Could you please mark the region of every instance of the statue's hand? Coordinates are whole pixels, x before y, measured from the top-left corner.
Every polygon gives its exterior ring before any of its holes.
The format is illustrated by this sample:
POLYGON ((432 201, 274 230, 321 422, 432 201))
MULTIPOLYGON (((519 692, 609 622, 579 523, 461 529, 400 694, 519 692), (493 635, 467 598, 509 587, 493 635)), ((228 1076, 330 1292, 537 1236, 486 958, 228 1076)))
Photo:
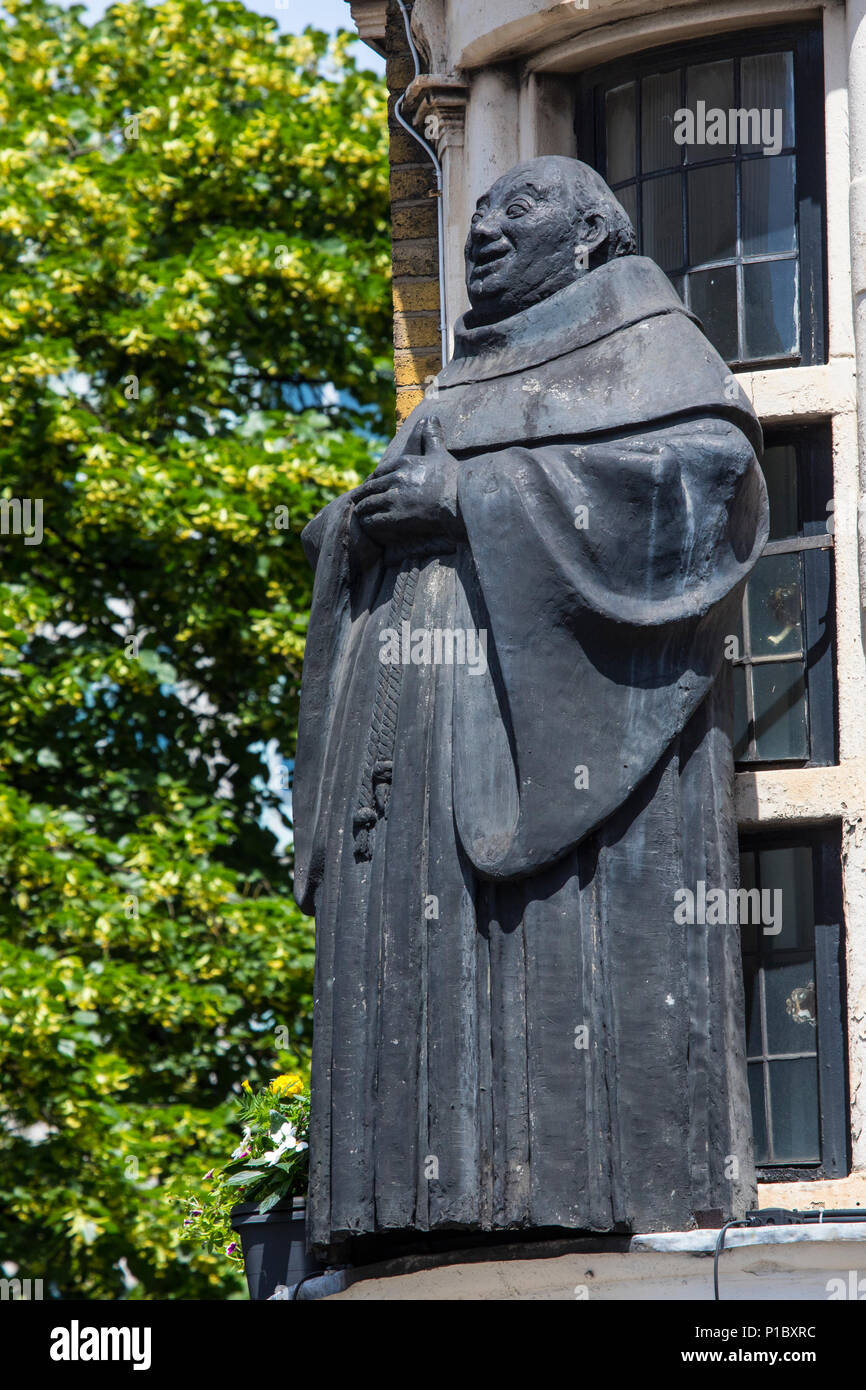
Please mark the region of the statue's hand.
POLYGON ((408 439, 405 452, 384 469, 375 473, 355 491, 355 515, 369 538, 381 545, 401 540, 410 535, 443 535, 459 537, 462 533, 457 504, 457 484, 458 462, 444 447, 439 420, 433 417, 417 424, 408 439))

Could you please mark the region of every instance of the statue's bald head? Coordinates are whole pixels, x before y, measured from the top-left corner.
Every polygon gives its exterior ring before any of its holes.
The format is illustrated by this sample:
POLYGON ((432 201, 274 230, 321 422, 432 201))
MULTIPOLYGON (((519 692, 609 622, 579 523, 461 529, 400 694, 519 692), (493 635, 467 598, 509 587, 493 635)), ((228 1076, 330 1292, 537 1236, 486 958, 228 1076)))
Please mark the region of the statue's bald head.
POLYGON ((467 287, 473 311, 471 321, 477 323, 495 322, 540 301, 612 258, 635 253, 635 233, 626 213, 597 171, 577 160, 550 155, 519 164, 502 177, 478 201, 466 245, 467 287))

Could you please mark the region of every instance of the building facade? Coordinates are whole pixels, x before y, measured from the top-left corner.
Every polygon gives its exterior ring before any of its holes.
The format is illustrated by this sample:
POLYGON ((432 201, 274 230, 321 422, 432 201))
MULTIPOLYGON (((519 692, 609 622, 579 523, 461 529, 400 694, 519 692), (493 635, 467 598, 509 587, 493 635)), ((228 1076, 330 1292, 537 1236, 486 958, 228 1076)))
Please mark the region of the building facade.
POLYGON ((390 93, 396 384, 399 416, 404 418, 427 390, 466 303, 462 244, 477 197, 514 163, 543 154, 575 155, 600 170, 633 218, 641 252, 658 261, 752 400, 764 427, 772 522, 770 542, 747 591, 740 627, 729 643, 737 694, 737 800, 744 886, 783 895, 784 914, 774 932, 743 928, 750 1086, 762 1206, 866 1206, 866 672, 863 617, 866 598, 866 277, 866 0, 727 0, 660 4, 647 0, 413 0, 350 0, 360 36, 386 57, 390 93), (425 139, 431 154, 400 124, 400 114, 425 139))

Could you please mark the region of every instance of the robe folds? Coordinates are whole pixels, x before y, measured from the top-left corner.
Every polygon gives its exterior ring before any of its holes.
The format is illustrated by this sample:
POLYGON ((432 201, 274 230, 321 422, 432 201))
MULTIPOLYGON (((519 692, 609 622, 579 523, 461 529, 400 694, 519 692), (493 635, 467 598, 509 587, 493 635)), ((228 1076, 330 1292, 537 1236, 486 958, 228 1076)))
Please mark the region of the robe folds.
POLYGON ((453 359, 390 445, 383 463, 401 455, 419 418, 437 415, 446 449, 458 459, 459 541, 431 533, 382 550, 363 534, 350 492, 328 505, 303 533, 315 576, 293 793, 297 903, 317 918, 309 1237, 321 1251, 350 1236, 419 1231, 688 1230, 705 1215, 737 1217, 756 1200, 744 1055, 743 994, 737 929, 675 923, 677 889, 737 886, 727 636, 735 633, 742 588, 767 538, 767 501, 759 464, 761 432, 748 400, 654 263, 632 256, 612 262, 513 318, 485 328, 460 322, 453 359), (480 633, 484 660, 428 660, 381 661, 384 633, 480 633))

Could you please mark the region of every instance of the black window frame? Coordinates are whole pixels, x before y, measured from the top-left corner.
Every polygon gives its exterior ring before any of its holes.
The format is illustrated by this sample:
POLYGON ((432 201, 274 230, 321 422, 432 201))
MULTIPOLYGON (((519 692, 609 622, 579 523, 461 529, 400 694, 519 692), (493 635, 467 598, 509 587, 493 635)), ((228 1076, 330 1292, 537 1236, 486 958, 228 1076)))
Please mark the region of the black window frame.
MULTIPOLYGON (((826 156, 824 105, 823 31, 820 21, 729 32, 711 39, 667 45, 638 52, 579 75, 578 98, 574 125, 579 157, 605 175, 606 167, 604 92, 622 83, 685 66, 722 59, 755 56, 784 48, 793 50, 796 171, 795 209, 798 238, 799 291, 798 295, 800 348, 799 355, 731 363, 732 371, 740 372, 825 364, 828 359, 827 329, 826 156), (814 119, 818 109, 822 119, 814 119)), ((641 247, 641 191, 642 176, 638 176, 638 224, 635 229, 641 247)), ((640 129, 640 107, 636 118, 640 129)))
MULTIPOLYGON (((737 771, 808 768, 838 764, 838 711, 836 669, 836 620, 834 536, 828 529, 834 512, 827 505, 833 500, 832 422, 823 421, 768 428, 765 432, 765 447, 792 445, 797 454, 797 487, 799 536, 769 541, 761 555, 796 553, 802 556, 803 648, 805 653, 806 713, 810 755, 805 759, 768 760, 754 756, 736 760, 737 771)), ((731 664, 741 667, 776 662, 784 658, 754 658, 746 645, 731 664)), ((750 747, 754 748, 755 734, 751 679, 746 681, 750 747)), ((748 603, 748 586, 743 603, 748 603)))
POLYGON ((811 847, 815 930, 814 944, 817 1026, 818 1117, 821 1154, 820 1160, 796 1164, 764 1163, 757 1166, 758 1183, 823 1180, 844 1177, 850 1173, 851 1153, 848 1093, 847 1010, 844 919, 842 897, 842 823, 835 822, 829 825, 805 827, 796 831, 741 831, 740 853, 779 848, 811 847))

